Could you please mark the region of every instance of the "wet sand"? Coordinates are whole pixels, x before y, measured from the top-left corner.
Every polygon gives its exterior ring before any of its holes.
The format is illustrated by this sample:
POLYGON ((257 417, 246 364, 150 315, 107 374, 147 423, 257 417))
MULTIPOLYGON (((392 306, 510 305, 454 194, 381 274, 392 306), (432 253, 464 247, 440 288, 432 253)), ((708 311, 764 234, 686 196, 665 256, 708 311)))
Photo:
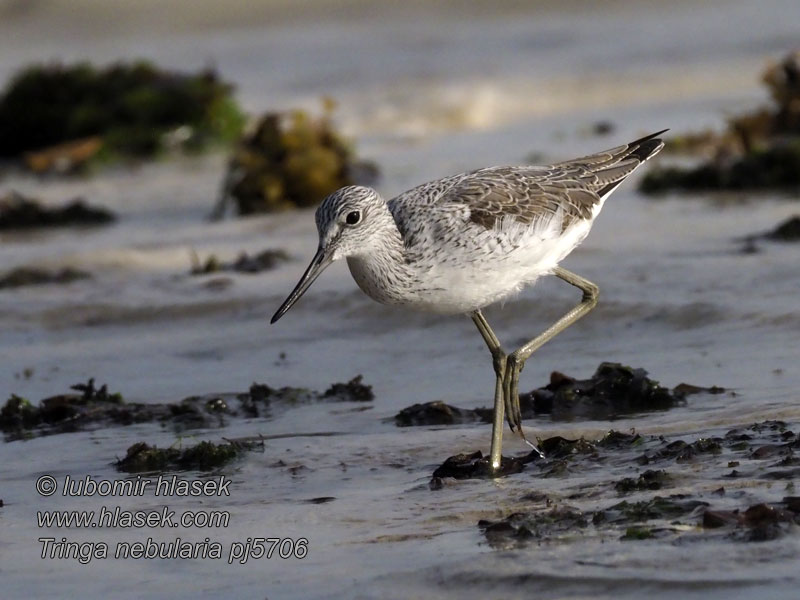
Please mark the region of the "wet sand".
MULTIPOLYGON (((735 394, 697 394, 669 411, 567 422, 544 415, 524 422, 529 433, 542 438, 601 440, 608 430, 643 435, 646 446, 553 473, 536 465, 499 480, 442 480, 441 489, 431 489, 431 473, 451 455, 489 450, 489 424, 397 428, 393 416, 412 404, 438 400, 467 409, 490 405, 494 377, 485 347, 469 319, 411 313, 374 304, 357 289, 344 265, 333 265, 285 319, 269 327, 269 318, 296 281, 317 246, 312 210, 212 223, 205 221, 222 180, 225 156, 212 155, 107 171, 88 180, 46 181, 11 173, 0 184, 56 203, 78 195, 117 214, 117 223, 98 229, 0 233, 3 266, 75 267, 93 276, 74 283, 0 290, 0 390, 38 401, 93 377, 132 403, 172 403, 187 397, 244 392, 254 383, 318 390, 362 374, 376 397, 365 402, 304 402, 179 432, 154 422, 104 427, 1 443, 0 483, 4 598, 56 595, 80 587, 85 597, 136 597, 169 589, 171 597, 254 596, 276 598, 335 598, 612 597, 793 598, 799 582, 795 567, 800 547, 795 525, 773 540, 749 543, 702 527, 703 515, 692 511, 654 526, 670 531, 643 539, 621 539, 627 531, 591 522, 595 514, 618 504, 683 494, 721 512, 783 502, 796 478, 765 478, 785 456, 754 457, 757 447, 784 443, 772 429, 754 435, 754 445, 698 455, 684 462, 666 456, 647 466, 628 461, 680 440, 690 444, 769 420, 782 420, 793 434, 800 430, 796 244, 760 241, 757 253, 742 253, 741 238, 773 229, 798 211, 796 194, 641 197, 629 181, 611 197, 586 241, 563 264, 600 285, 600 304, 591 314, 537 352, 522 375, 522 391, 547 385, 552 370, 588 378, 603 360, 644 368, 663 385, 718 385, 735 394), (36 477, 121 479, 115 465, 137 441, 168 448, 262 436, 265 449, 245 453, 219 469, 182 473, 189 478, 229 477, 231 496, 198 498, 37 496, 36 477), (212 538, 227 547, 255 536, 309 539, 307 557, 229 564, 224 560, 40 560, 42 531, 54 537, 105 542, 212 538), (230 510, 229 527, 203 529, 39 529, 36 510, 162 509, 230 510), (544 515, 561 506, 589 515, 586 525, 524 543, 494 545, 479 522, 501 523, 515 513, 544 515), (225 272, 191 276, 192 252, 229 262, 267 249, 284 250, 290 259, 260 274, 225 272), (669 472, 669 485, 620 495, 615 484, 649 470, 669 472)), ((766 59, 780 57, 800 16, 794 3, 774 2, 757 11, 748 3, 635 9, 622 2, 605 14, 513 8, 480 22, 461 14, 450 23, 436 10, 421 29, 411 19, 323 18, 313 24, 298 20, 282 31, 253 18, 248 28, 190 29, 158 42, 133 27, 120 36, 66 35, 38 45, 0 34, 0 73, 5 77, 25 60, 53 56, 102 58, 142 53, 170 66, 194 69, 210 58, 240 86, 241 99, 250 110, 315 104, 326 92, 338 98, 340 122, 385 173, 378 189, 387 196, 434 177, 488 164, 520 163, 533 152, 554 160, 608 147, 668 126, 676 130, 722 125, 726 112, 745 108, 764 97, 756 77, 766 59), (615 123, 609 136, 588 134, 598 119, 615 123), (709 19, 724 10, 728 21, 709 19)), ((487 317, 508 347, 545 328, 576 301, 574 290, 549 277, 515 299, 487 310, 487 317)), ((57 11, 37 25, 35 7, 18 31, 47 32, 57 11)), ((528 447, 508 434, 506 453, 525 457, 528 447)))

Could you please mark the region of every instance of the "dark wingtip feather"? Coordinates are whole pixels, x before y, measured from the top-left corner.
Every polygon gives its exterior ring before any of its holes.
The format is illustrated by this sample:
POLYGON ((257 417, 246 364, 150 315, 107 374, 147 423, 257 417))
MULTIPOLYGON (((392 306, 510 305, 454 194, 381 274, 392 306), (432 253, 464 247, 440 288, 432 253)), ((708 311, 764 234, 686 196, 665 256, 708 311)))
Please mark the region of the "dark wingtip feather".
POLYGON ((603 198, 615 190, 618 185, 640 165, 657 153, 663 148, 664 142, 658 136, 669 130, 667 129, 646 136, 628 144, 625 150, 620 156, 616 164, 618 165, 624 161, 633 158, 637 161, 623 176, 615 179, 597 191, 598 197, 603 198))
POLYGON ((638 145, 642 143, 656 138, 666 132, 670 130, 667 128, 648 135, 638 139, 630 143, 629 146, 633 146, 638 145))
POLYGON ((670 130, 665 129, 633 141, 627 145, 629 150, 625 158, 631 157, 635 158, 641 162, 644 162, 655 154, 663 147, 664 143, 658 136, 670 130))

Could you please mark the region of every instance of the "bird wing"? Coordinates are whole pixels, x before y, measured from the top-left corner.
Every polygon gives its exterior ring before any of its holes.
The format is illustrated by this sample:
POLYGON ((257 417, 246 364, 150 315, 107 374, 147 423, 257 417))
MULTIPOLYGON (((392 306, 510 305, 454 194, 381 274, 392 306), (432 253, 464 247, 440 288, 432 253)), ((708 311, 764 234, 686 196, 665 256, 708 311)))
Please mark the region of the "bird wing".
POLYGON ((430 238, 437 238, 440 243, 448 241, 455 231, 475 226, 477 234, 494 231, 510 217, 520 224, 548 223, 559 217, 562 231, 578 220, 591 218, 595 207, 641 164, 663 148, 663 141, 657 137, 662 131, 627 144, 580 158, 543 166, 491 167, 423 184, 389 201, 388 205, 394 217, 408 251, 413 254, 429 243, 430 238))
POLYGON ((579 219, 590 218, 596 205, 609 194, 640 165, 663 147, 663 142, 655 137, 664 132, 658 132, 625 145, 583 157, 543 167, 494 167, 471 172, 438 198, 439 203, 465 203, 470 209, 469 221, 493 230, 503 218, 511 216, 518 222, 528 225, 540 220, 561 216, 563 230, 579 219))

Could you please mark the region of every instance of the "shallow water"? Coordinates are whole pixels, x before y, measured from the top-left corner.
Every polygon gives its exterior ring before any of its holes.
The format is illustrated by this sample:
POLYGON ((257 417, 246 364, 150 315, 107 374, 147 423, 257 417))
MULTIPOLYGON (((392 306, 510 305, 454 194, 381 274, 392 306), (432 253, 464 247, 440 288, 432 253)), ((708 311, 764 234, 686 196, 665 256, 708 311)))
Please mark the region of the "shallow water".
MULTIPOLYGON (((467 408, 489 405, 494 381, 488 354, 469 319, 410 313, 374 304, 357 290, 344 265, 334 265, 276 326, 267 320, 293 286, 317 245, 312 211, 207 223, 224 168, 224 156, 210 156, 113 171, 88 180, 53 182, 9 174, 0 185, 58 202, 79 194, 120 214, 111 228, 0 235, 2 267, 72 265, 93 272, 93 281, 0 291, 0 391, 39 400, 92 377, 133 401, 176 401, 191 394, 246 390, 253 381, 320 389, 362 373, 377 395, 372 404, 308 404, 277 412, 269 419, 234 420, 224 429, 191 431, 181 442, 287 434, 221 471, 233 480, 228 499, 171 499, 171 509, 212 508, 231 511, 230 527, 205 530, 50 529, 50 535, 78 540, 217 539, 226 546, 251 536, 309 538, 308 557, 228 565, 224 560, 41 560, 37 509, 98 510, 104 504, 134 509, 161 508, 163 500, 150 496, 117 499, 38 497, 33 486, 37 476, 121 478, 111 463, 137 440, 168 447, 179 439, 171 429, 146 424, 2 443, 0 467, 0 558, 4 597, 58 596, 79 587, 87 597, 139 597, 169 589, 169 597, 266 596, 273 598, 638 597, 795 597, 800 543, 796 534, 765 543, 624 541, 601 535, 504 551, 492 550, 476 523, 531 506, 522 496, 535 490, 561 500, 590 481, 581 474, 543 480, 534 469, 498 481, 463 481, 432 492, 427 484, 433 469, 452 453, 488 450, 489 425, 397 429, 390 418, 412 403, 439 400, 467 408), (286 249, 294 260, 262 275, 226 274, 189 278, 191 252, 228 258, 269 247, 286 249)), ((236 84, 249 109, 315 104, 323 93, 340 102, 339 122, 359 140, 359 150, 384 168, 380 191, 388 196, 428 179, 479 166, 522 162, 532 151, 554 160, 613 146, 653 130, 721 126, 725 115, 763 100, 756 76, 765 60, 779 57, 793 40, 800 12, 795 1, 760 4, 720 2, 647 7, 617 1, 600 11, 576 2, 558 10, 511 4, 491 15, 417 6, 414 18, 378 4, 362 13, 354 2, 345 20, 326 10, 313 23, 287 17, 278 3, 250 18, 238 4, 225 28, 186 28, 167 38, 156 13, 139 15, 153 33, 130 27, 112 38, 92 31, 61 37, 56 15, 42 9, 0 21, 0 54, 0 76, 33 58, 147 55, 166 64, 195 69, 211 59, 236 84), (589 136, 591 124, 601 118, 617 125, 610 136, 589 136), (34 31, 54 34, 38 45, 19 37, 34 31)), ((664 384, 721 385, 737 394, 691 396, 686 407, 614 421, 526 422, 537 436, 597 437, 610 428, 693 439, 769 418, 800 426, 797 247, 765 242, 757 254, 742 254, 736 238, 769 229, 798 210, 796 196, 643 199, 630 181, 613 195, 586 241, 563 264, 600 285, 602 299, 594 312, 536 353, 523 374, 523 391, 544 385, 552 369, 586 378, 605 359, 644 368, 664 384)), ((575 291, 551 278, 486 314, 502 340, 510 347, 543 329, 579 299, 575 291)), ((756 498, 773 502, 790 493, 785 482, 739 481, 756 498)), ((685 485, 685 492, 701 496, 720 482, 698 478, 685 485)), ((507 435, 506 454, 525 454, 525 444, 507 435)), ((594 502, 614 503, 606 490, 594 502)))

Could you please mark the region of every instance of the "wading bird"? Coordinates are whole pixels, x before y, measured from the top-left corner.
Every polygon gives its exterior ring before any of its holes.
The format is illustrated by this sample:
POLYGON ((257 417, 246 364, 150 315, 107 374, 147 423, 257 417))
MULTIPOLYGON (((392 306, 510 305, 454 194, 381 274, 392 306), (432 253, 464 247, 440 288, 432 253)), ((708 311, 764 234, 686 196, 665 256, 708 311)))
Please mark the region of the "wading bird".
POLYGON ((317 252, 293 291, 273 316, 273 324, 291 308, 327 266, 338 259, 346 259, 351 273, 361 290, 378 302, 438 313, 470 315, 490 351, 496 376, 490 461, 492 470, 500 468, 504 412, 511 428, 523 437, 518 391, 519 373, 533 352, 591 310, 597 304, 598 286, 558 265, 585 238, 608 196, 638 167, 662 148, 661 131, 622 146, 584 157, 544 166, 488 167, 423 184, 386 201, 371 187, 347 186, 327 196, 315 212, 319 239, 317 252), (582 290, 582 300, 548 329, 511 353, 505 351, 480 310, 515 293, 549 273, 582 290))

